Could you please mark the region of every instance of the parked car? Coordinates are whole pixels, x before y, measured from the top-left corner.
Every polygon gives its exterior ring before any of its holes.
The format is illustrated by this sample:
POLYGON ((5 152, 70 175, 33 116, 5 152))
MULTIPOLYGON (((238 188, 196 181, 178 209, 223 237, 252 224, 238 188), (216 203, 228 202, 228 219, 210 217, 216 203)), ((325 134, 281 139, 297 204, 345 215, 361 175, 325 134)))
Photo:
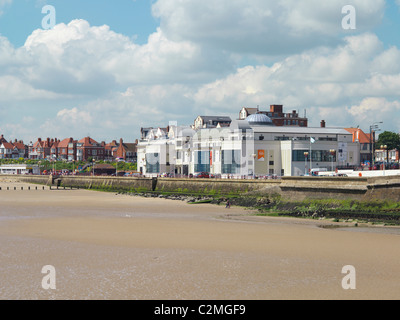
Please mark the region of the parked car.
POLYGON ((196 178, 208 178, 210 177, 209 173, 205 172, 201 172, 196 174, 193 176, 196 178))
POLYGON ((399 163, 395 162, 396 163, 390 163, 390 169, 399 169, 400 167, 399 163))

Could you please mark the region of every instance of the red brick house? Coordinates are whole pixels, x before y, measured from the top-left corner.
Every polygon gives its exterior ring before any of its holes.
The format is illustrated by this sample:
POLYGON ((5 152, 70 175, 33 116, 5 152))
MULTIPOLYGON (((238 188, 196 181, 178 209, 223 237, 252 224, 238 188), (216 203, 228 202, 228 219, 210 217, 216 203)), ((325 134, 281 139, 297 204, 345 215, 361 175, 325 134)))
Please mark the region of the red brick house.
POLYGON ((104 142, 105 154, 105 160, 113 161, 115 158, 115 154, 118 148, 118 144, 117 144, 116 140, 114 140, 110 143, 106 144, 104 142))
POLYGON ((73 161, 71 160, 76 160, 76 141, 73 140, 73 138, 68 138, 61 140, 63 141, 58 140, 57 147, 57 158, 64 160, 73 161))
POLYGON ((53 159, 58 159, 59 155, 58 150, 58 145, 60 141, 56 138, 55 140, 51 139, 50 144, 51 144, 50 151, 50 158, 53 159))
POLYGON ((116 158, 122 159, 126 161, 135 162, 136 162, 137 158, 137 143, 124 143, 122 137, 114 156, 116 158))
POLYGON ((29 158, 32 159, 45 159, 50 157, 51 151, 51 145, 52 143, 49 137, 47 140, 42 140, 40 137, 36 142, 29 146, 29 158))
POLYGON ((93 139, 89 137, 85 137, 77 142, 77 160, 87 161, 89 157, 90 157, 96 160, 104 160, 105 158, 105 148, 104 146, 93 139))

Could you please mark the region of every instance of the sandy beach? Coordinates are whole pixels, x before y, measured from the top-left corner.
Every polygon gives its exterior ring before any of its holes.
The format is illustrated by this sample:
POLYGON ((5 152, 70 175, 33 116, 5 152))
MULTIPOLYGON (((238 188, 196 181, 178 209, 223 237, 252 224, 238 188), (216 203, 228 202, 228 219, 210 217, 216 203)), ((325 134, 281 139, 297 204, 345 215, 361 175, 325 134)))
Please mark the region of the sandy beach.
POLYGON ((225 299, 232 300, 251 299, 255 300, 294 299, 400 299, 400 235, 395 233, 319 228, 319 224, 328 222, 287 218, 254 217, 248 209, 204 204, 188 204, 184 202, 81 190, 27 190, 27 184, 9 184, 2 182, 0 218, 0 299, 127 299, 131 300, 174 299, 225 299), (55 266, 57 289, 43 290, 41 283, 44 276, 40 271, 45 264, 55 266), (356 290, 342 289, 342 267, 350 264, 356 268, 356 290), (17 190, 6 190, 6 185, 17 186, 17 190))

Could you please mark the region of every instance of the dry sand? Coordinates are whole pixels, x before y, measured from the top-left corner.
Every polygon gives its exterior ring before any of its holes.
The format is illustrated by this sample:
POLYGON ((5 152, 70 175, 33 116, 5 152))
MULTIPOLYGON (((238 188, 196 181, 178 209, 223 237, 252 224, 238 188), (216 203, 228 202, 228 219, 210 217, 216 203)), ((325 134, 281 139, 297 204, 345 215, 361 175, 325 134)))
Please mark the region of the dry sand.
POLYGON ((324 229, 318 227, 319 221, 248 216, 252 212, 241 208, 224 209, 226 207, 206 204, 192 205, 177 201, 144 198, 80 190, 27 190, 26 184, 2 184, 0 194, 0 299, 241 299, 400 299, 400 234, 369 232, 359 228, 356 232, 345 232, 340 229, 324 229), (46 265, 53 265, 56 270, 56 290, 44 290, 41 285, 43 275, 40 270, 46 265), (345 264, 356 267, 356 290, 342 289, 342 268, 345 264), (5 191, 7 185, 16 186, 18 190, 5 191))

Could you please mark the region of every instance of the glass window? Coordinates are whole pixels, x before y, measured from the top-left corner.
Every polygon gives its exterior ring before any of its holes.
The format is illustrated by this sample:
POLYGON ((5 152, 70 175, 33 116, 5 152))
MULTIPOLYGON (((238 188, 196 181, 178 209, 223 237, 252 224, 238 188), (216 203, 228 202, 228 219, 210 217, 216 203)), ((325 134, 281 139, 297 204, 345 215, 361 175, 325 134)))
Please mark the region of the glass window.
POLYGON ((195 157, 194 162, 194 171, 197 172, 209 172, 210 170, 210 151, 197 151, 193 153, 195 157))
POLYGON ((225 174, 236 174, 240 173, 240 172, 241 164, 240 166, 241 158, 241 154, 240 150, 223 150, 222 153, 222 173, 225 174))
POLYGON ((160 173, 160 172, 159 153, 155 153, 151 154, 146 154, 146 169, 147 173, 160 173))
MULTIPOLYGON (((312 153, 312 158, 311 160, 315 162, 328 162, 332 161, 336 162, 336 151, 333 155, 329 150, 312 150, 311 155, 312 153)), ((306 159, 305 155, 303 154, 306 152, 311 152, 308 150, 293 150, 292 155, 292 161, 295 162, 305 161, 306 159)), ((310 155, 308 155, 306 160, 310 160, 310 155)))

